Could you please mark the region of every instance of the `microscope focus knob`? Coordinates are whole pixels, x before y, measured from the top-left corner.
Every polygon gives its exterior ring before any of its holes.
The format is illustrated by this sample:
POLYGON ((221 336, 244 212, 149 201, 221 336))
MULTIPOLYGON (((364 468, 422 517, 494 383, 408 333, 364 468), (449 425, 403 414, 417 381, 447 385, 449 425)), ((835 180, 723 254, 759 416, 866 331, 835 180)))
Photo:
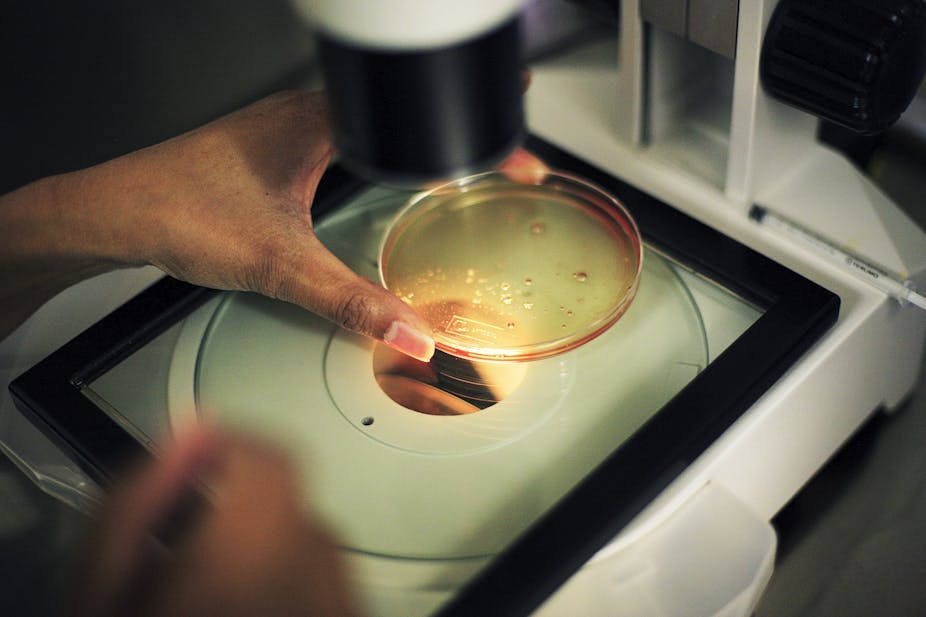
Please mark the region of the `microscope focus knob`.
POLYGON ((865 135, 879 133, 895 122, 913 99, 926 73, 926 0, 781 0, 770 21, 764 40, 760 68, 762 83, 768 93, 788 104, 865 135))

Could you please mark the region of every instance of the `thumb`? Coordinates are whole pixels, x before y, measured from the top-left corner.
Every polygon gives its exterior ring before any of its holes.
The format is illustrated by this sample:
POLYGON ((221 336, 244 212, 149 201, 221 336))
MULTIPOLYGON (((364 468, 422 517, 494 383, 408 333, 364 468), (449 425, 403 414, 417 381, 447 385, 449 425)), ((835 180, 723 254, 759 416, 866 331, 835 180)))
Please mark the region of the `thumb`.
POLYGON ((299 305, 352 331, 374 338, 407 355, 422 361, 429 361, 434 352, 434 342, 430 327, 413 309, 389 291, 359 275, 344 264, 312 234, 303 246, 306 253, 301 264, 309 264, 299 269, 296 276, 288 280, 287 289, 281 290, 284 299, 299 305))

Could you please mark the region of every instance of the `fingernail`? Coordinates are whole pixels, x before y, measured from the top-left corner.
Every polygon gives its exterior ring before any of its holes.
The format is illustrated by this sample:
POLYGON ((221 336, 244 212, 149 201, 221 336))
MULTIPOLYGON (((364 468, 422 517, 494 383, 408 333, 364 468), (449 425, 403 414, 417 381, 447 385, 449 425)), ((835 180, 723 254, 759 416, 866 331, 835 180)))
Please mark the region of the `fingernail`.
POLYGON ((391 347, 409 356, 425 362, 430 360, 434 352, 434 339, 404 322, 394 320, 384 334, 383 341, 391 347))

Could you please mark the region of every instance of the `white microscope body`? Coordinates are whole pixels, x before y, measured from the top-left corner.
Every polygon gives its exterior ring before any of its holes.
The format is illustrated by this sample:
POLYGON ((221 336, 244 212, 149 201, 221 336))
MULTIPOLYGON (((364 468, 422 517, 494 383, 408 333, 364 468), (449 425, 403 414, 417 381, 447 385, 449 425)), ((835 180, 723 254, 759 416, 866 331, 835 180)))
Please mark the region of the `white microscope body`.
MULTIPOLYGON (((527 129, 839 294, 842 303, 837 323, 812 350, 614 540, 540 609, 541 615, 745 615, 750 613, 771 573, 775 541, 769 520, 875 410, 894 410, 912 390, 923 356, 926 313, 891 297, 809 247, 755 223, 747 214, 756 203, 922 288, 926 285, 926 236, 859 169, 817 140, 817 118, 774 99, 761 85, 760 66, 765 34, 778 0, 644 0, 620 2, 619 30, 613 40, 593 44, 532 67, 532 84, 526 95, 527 129), (685 596, 671 591, 680 585, 693 592, 685 596)), ((395 46, 397 39, 366 38, 384 23, 378 19, 353 20, 347 3, 316 3, 312 16, 347 40, 395 46)), ((474 12, 458 20, 444 19, 435 31, 443 42, 458 40, 465 28, 447 29, 451 21, 465 26, 467 37, 508 17, 516 3, 467 4, 474 12)), ((396 19, 409 5, 399 1, 383 9, 382 19, 427 30, 430 26, 422 16, 396 19)), ((437 44, 433 36, 418 47, 437 44)))
MULTIPOLYGON (((767 522, 875 410, 894 410, 912 391, 923 360, 926 313, 914 306, 898 302, 811 247, 756 224, 747 213, 757 203, 923 288, 926 284, 926 235, 848 159, 817 141, 817 118, 769 97, 760 83, 760 61, 764 34, 777 3, 773 0, 742 0, 737 2, 688 2, 688 10, 733 7, 708 13, 708 24, 727 23, 736 30, 692 31, 690 16, 687 38, 648 22, 659 2, 621 2, 619 37, 535 67, 525 109, 530 130, 837 293, 842 301, 838 321, 817 345, 622 533, 547 603, 541 615, 705 614, 750 615, 773 566, 758 526, 738 556, 731 555, 712 574, 704 573, 706 560, 672 550, 666 543, 673 532, 658 528, 676 526, 689 510, 696 521, 703 492, 722 493, 717 510, 741 509, 769 527, 767 522), (679 588, 704 590, 703 598, 689 598, 672 608, 655 608, 640 596, 679 588), (674 567, 656 567, 634 543, 651 548, 674 567), (704 38, 733 58, 702 47, 704 38), (712 585, 728 598, 707 598, 712 585)), ((730 535, 710 524, 706 528, 690 527, 691 532, 729 541, 730 535)), ((714 545, 707 553, 727 550, 714 545)))

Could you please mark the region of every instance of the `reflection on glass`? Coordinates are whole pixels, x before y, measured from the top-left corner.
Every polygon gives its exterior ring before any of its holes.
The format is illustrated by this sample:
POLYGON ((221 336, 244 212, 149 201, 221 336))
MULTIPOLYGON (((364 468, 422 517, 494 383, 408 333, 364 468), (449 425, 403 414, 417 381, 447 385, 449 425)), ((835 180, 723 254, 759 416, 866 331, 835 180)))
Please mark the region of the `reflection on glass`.
POLYGON ((377 383, 390 398, 407 409, 433 415, 458 415, 476 412, 498 403, 519 386, 527 369, 523 364, 511 362, 482 362, 456 357, 437 350, 429 363, 420 362, 384 345, 377 345, 373 353, 373 370, 377 383))

